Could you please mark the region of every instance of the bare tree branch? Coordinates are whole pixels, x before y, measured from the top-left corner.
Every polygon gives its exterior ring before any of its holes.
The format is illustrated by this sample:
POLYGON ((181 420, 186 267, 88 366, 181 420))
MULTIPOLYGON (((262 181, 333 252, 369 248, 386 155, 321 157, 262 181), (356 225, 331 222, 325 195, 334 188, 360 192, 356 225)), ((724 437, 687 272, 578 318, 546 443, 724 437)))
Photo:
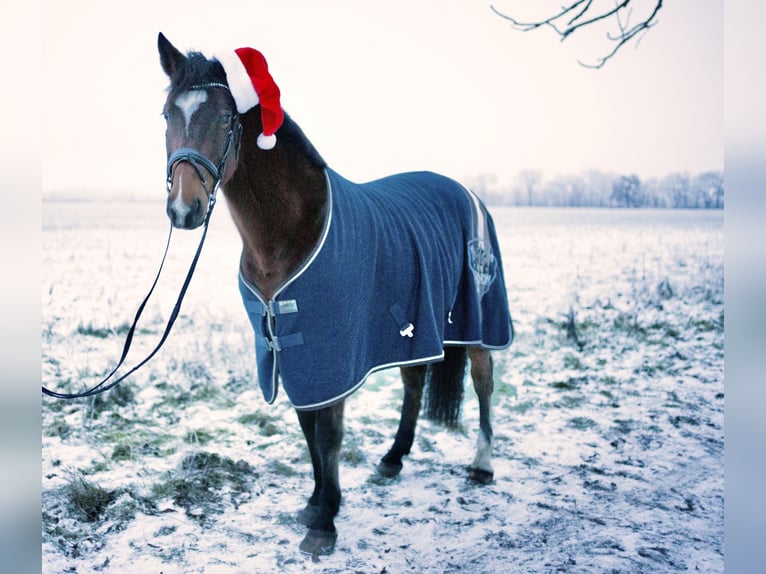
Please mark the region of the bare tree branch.
POLYGON ((512 28, 522 31, 531 31, 545 26, 553 29, 562 41, 571 36, 575 31, 591 26, 596 23, 611 19, 615 21, 618 29, 618 34, 607 33, 607 39, 615 44, 613 49, 594 63, 585 63, 577 60, 582 66, 590 68, 600 68, 620 50, 627 42, 645 32, 657 23, 657 16, 663 5, 663 0, 657 0, 653 9, 647 17, 632 25, 630 24, 633 13, 631 4, 634 0, 615 0, 614 8, 602 8, 598 11, 594 5, 594 0, 572 0, 569 4, 562 7, 560 11, 548 17, 531 21, 522 21, 501 12, 492 5, 490 7, 494 13, 511 23, 512 28))
POLYGON ((592 0, 589 0, 585 5, 582 10, 573 17, 567 24, 571 25, 586 13, 590 8, 592 4, 592 0))

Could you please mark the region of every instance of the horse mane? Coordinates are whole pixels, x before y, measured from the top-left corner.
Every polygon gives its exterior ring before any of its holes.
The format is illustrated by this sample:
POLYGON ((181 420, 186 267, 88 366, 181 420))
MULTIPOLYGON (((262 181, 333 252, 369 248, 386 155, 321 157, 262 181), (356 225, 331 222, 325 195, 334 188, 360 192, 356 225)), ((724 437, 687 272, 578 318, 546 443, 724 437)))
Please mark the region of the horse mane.
MULTIPOLYGON (((306 136, 298 124, 284 111, 284 120, 282 125, 277 131, 278 140, 284 145, 288 146, 297 153, 307 158, 310 164, 319 169, 323 169, 328 166, 325 161, 308 138, 306 136)), ((256 112, 260 115, 260 111, 256 112)))

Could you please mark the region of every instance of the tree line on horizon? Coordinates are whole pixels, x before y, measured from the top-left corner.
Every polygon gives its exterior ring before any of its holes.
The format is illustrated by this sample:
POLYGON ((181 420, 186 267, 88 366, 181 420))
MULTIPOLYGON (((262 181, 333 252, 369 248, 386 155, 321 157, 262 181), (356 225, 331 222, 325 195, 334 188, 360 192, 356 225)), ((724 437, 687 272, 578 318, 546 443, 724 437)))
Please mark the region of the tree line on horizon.
POLYGON ((694 174, 683 172, 672 173, 664 177, 641 180, 636 174, 624 175, 590 170, 578 175, 565 175, 545 180, 540 170, 528 169, 521 171, 510 184, 499 185, 495 175, 484 174, 468 180, 469 187, 487 203, 493 205, 550 207, 662 208, 724 209, 724 184, 722 171, 710 171, 694 174))

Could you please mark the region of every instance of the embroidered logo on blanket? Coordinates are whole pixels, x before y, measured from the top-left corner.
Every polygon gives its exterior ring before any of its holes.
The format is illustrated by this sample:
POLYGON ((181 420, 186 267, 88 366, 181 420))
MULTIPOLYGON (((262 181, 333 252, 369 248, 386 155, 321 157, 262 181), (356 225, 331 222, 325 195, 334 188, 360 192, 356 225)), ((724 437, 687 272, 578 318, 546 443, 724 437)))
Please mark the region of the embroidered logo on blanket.
POLYGON ((487 293, 497 274, 497 261, 488 242, 481 238, 477 238, 468 242, 468 246, 469 264, 474 277, 479 296, 482 297, 487 293))

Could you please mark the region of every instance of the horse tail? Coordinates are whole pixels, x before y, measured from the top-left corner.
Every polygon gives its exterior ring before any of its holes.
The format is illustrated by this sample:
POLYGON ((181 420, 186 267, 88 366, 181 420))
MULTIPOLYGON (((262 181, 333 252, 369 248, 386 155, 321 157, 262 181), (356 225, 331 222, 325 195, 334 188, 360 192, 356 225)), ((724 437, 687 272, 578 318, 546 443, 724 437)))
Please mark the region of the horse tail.
POLYGON ((464 382, 467 359, 467 349, 462 346, 445 347, 444 359, 440 362, 429 365, 426 383, 425 404, 425 415, 428 419, 444 425, 450 428, 457 428, 460 420, 460 411, 464 393, 464 382))

